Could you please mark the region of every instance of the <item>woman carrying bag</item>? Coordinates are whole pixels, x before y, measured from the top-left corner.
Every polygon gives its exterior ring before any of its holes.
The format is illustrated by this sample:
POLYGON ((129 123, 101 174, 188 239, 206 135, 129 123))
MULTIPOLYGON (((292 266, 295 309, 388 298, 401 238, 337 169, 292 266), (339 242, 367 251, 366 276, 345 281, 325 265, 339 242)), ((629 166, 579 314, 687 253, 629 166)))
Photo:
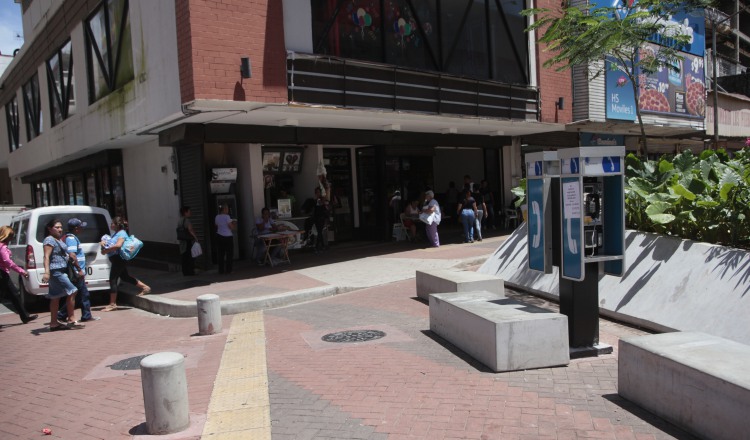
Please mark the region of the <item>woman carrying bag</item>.
POLYGON ((181 260, 182 272, 183 276, 191 276, 195 275, 195 263, 192 250, 194 244, 198 241, 189 218, 192 216, 191 209, 189 206, 183 206, 180 211, 181 217, 177 228, 177 232, 179 243, 179 247, 182 258, 181 260))
POLYGON ((3 225, 0 229, 0 269, 0 291, 4 296, 9 297, 16 311, 24 324, 36 319, 39 316, 35 314, 32 315, 27 312, 21 300, 20 292, 13 282, 10 276, 10 269, 20 274, 25 278, 29 278, 28 272, 14 263, 11 258, 11 253, 7 245, 11 241, 15 235, 11 227, 3 225))

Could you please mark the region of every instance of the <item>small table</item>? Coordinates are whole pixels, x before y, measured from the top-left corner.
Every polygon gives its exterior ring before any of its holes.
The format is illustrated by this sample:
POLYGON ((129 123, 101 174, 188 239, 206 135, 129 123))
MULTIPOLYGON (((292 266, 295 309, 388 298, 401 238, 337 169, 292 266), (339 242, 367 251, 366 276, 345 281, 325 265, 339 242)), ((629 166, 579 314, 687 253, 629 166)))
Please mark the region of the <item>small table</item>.
POLYGON ((275 265, 271 256, 271 248, 278 248, 281 250, 280 255, 281 260, 290 264, 291 263, 288 252, 288 245, 291 238, 304 232, 305 231, 293 230, 287 230, 278 232, 258 235, 258 238, 263 239, 266 249, 264 263, 268 262, 271 266, 275 265))

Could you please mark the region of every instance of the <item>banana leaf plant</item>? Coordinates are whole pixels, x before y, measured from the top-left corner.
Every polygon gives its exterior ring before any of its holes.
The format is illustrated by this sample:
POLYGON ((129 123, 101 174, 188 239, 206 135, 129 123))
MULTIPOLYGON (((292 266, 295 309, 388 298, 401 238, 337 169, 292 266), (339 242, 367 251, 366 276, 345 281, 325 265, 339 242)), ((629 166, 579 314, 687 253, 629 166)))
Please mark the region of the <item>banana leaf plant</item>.
MULTIPOLYGON (((706 150, 697 155, 688 151, 672 156, 664 156, 658 160, 642 160, 632 154, 626 156, 625 196, 626 224, 628 228, 700 241, 750 249, 750 147, 733 153, 732 158, 723 150, 706 150)), ((521 179, 518 186, 511 190, 516 197, 515 204, 518 208, 526 202, 526 179, 521 179)))

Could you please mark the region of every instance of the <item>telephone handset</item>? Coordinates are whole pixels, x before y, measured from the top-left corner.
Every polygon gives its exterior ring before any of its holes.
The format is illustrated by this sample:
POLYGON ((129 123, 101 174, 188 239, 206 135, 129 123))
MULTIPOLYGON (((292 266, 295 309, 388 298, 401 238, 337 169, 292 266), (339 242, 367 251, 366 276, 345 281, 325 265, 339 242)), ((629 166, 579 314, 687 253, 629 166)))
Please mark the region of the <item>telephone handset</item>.
POLYGON ((532 201, 532 213, 536 220, 536 232, 533 236, 532 241, 532 248, 538 248, 540 244, 541 238, 541 212, 540 207, 538 201, 532 201))
POLYGON ((592 218, 598 218, 600 210, 601 205, 600 198, 599 194, 595 193, 586 193, 584 200, 584 207, 585 215, 589 216, 592 218))

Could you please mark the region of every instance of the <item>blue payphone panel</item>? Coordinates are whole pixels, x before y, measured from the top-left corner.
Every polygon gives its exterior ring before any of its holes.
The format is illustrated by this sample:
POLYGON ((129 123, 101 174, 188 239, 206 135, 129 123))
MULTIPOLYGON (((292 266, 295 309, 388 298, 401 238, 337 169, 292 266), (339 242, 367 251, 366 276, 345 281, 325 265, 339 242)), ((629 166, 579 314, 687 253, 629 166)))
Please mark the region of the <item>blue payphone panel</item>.
POLYGON ((605 273, 621 276, 624 272, 624 158, 625 148, 621 146, 615 147, 586 147, 558 150, 561 174, 560 189, 561 215, 561 277, 581 282, 585 276, 584 263, 603 262, 605 273))
POLYGON ((525 154, 527 185, 527 237, 528 265, 529 269, 535 270, 546 273, 552 273, 552 241, 551 237, 552 223, 551 216, 550 179, 559 177, 559 162, 556 151, 545 151, 525 154))

